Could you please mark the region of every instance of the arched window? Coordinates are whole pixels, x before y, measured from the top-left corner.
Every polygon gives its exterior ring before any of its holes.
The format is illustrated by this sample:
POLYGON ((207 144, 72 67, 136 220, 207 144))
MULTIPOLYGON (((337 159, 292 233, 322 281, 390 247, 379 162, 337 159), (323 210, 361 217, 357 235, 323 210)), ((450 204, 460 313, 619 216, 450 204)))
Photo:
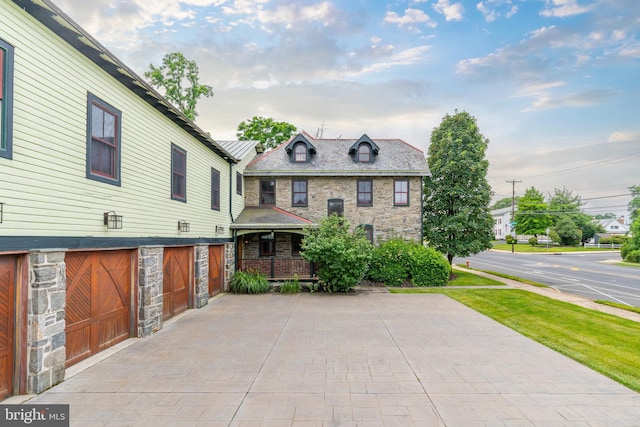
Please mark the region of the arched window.
POLYGON ((357 161, 363 163, 370 163, 371 161, 371 147, 366 143, 361 143, 358 148, 357 161))
POLYGON ((294 147, 294 161, 297 162, 307 162, 307 148, 305 144, 303 143, 297 143, 294 147))

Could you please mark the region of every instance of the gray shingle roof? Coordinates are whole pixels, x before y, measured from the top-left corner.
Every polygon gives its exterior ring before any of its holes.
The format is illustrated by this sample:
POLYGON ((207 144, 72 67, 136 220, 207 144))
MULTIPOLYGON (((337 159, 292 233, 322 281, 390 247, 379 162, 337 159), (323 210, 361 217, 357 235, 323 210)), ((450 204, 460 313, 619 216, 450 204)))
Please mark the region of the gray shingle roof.
POLYGON ((315 146, 316 152, 308 163, 296 163, 291 161, 285 149, 286 143, 280 145, 276 148, 263 154, 250 162, 245 171, 245 176, 426 176, 430 174, 424 153, 420 150, 399 139, 372 139, 379 148, 379 152, 373 163, 356 163, 349 154, 349 150, 358 139, 314 139, 307 134, 303 135, 315 146))
POLYGON ((277 207, 273 206, 265 207, 252 207, 250 206, 245 208, 235 221, 230 227, 232 229, 301 229, 309 226, 313 226, 314 222, 277 207))

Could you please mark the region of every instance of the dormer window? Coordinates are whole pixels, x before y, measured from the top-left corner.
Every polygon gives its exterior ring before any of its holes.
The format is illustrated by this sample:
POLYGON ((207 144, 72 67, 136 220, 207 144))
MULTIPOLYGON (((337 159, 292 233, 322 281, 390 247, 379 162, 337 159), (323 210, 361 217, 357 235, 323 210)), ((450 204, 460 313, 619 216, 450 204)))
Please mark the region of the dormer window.
POLYGON ((379 147, 365 134, 353 144, 349 150, 349 154, 355 163, 375 163, 375 158, 379 152, 379 147))
POLYGON ((315 146, 302 134, 299 134, 295 137, 286 145, 285 150, 289 158, 289 161, 295 163, 306 163, 310 162, 312 157, 316 152, 315 146))
POLYGON ((294 149, 294 161, 297 162, 307 162, 308 152, 307 146, 303 143, 299 142, 295 144, 294 149))
POLYGON ((371 161, 371 147, 366 143, 362 143, 358 148, 357 157, 357 161, 360 163, 370 163, 371 161))

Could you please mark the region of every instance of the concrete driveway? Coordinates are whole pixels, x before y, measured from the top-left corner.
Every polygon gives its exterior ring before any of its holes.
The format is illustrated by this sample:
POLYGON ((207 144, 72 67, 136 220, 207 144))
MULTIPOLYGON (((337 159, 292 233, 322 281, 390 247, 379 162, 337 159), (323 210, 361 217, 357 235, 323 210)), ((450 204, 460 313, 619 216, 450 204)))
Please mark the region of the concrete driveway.
POLYGON ((143 338, 31 400, 30 403, 70 403, 71 426, 497 426, 640 426, 640 395, 442 295, 407 295, 372 292, 361 292, 351 295, 300 294, 225 295, 171 323, 154 336, 143 338))

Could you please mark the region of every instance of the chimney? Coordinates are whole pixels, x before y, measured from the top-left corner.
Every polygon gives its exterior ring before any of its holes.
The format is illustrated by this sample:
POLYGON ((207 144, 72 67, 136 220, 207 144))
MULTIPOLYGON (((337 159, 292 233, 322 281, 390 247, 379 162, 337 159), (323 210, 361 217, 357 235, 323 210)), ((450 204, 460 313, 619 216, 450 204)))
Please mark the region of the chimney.
POLYGON ((618 222, 623 225, 625 224, 625 220, 624 216, 620 216, 618 219, 618 222))

